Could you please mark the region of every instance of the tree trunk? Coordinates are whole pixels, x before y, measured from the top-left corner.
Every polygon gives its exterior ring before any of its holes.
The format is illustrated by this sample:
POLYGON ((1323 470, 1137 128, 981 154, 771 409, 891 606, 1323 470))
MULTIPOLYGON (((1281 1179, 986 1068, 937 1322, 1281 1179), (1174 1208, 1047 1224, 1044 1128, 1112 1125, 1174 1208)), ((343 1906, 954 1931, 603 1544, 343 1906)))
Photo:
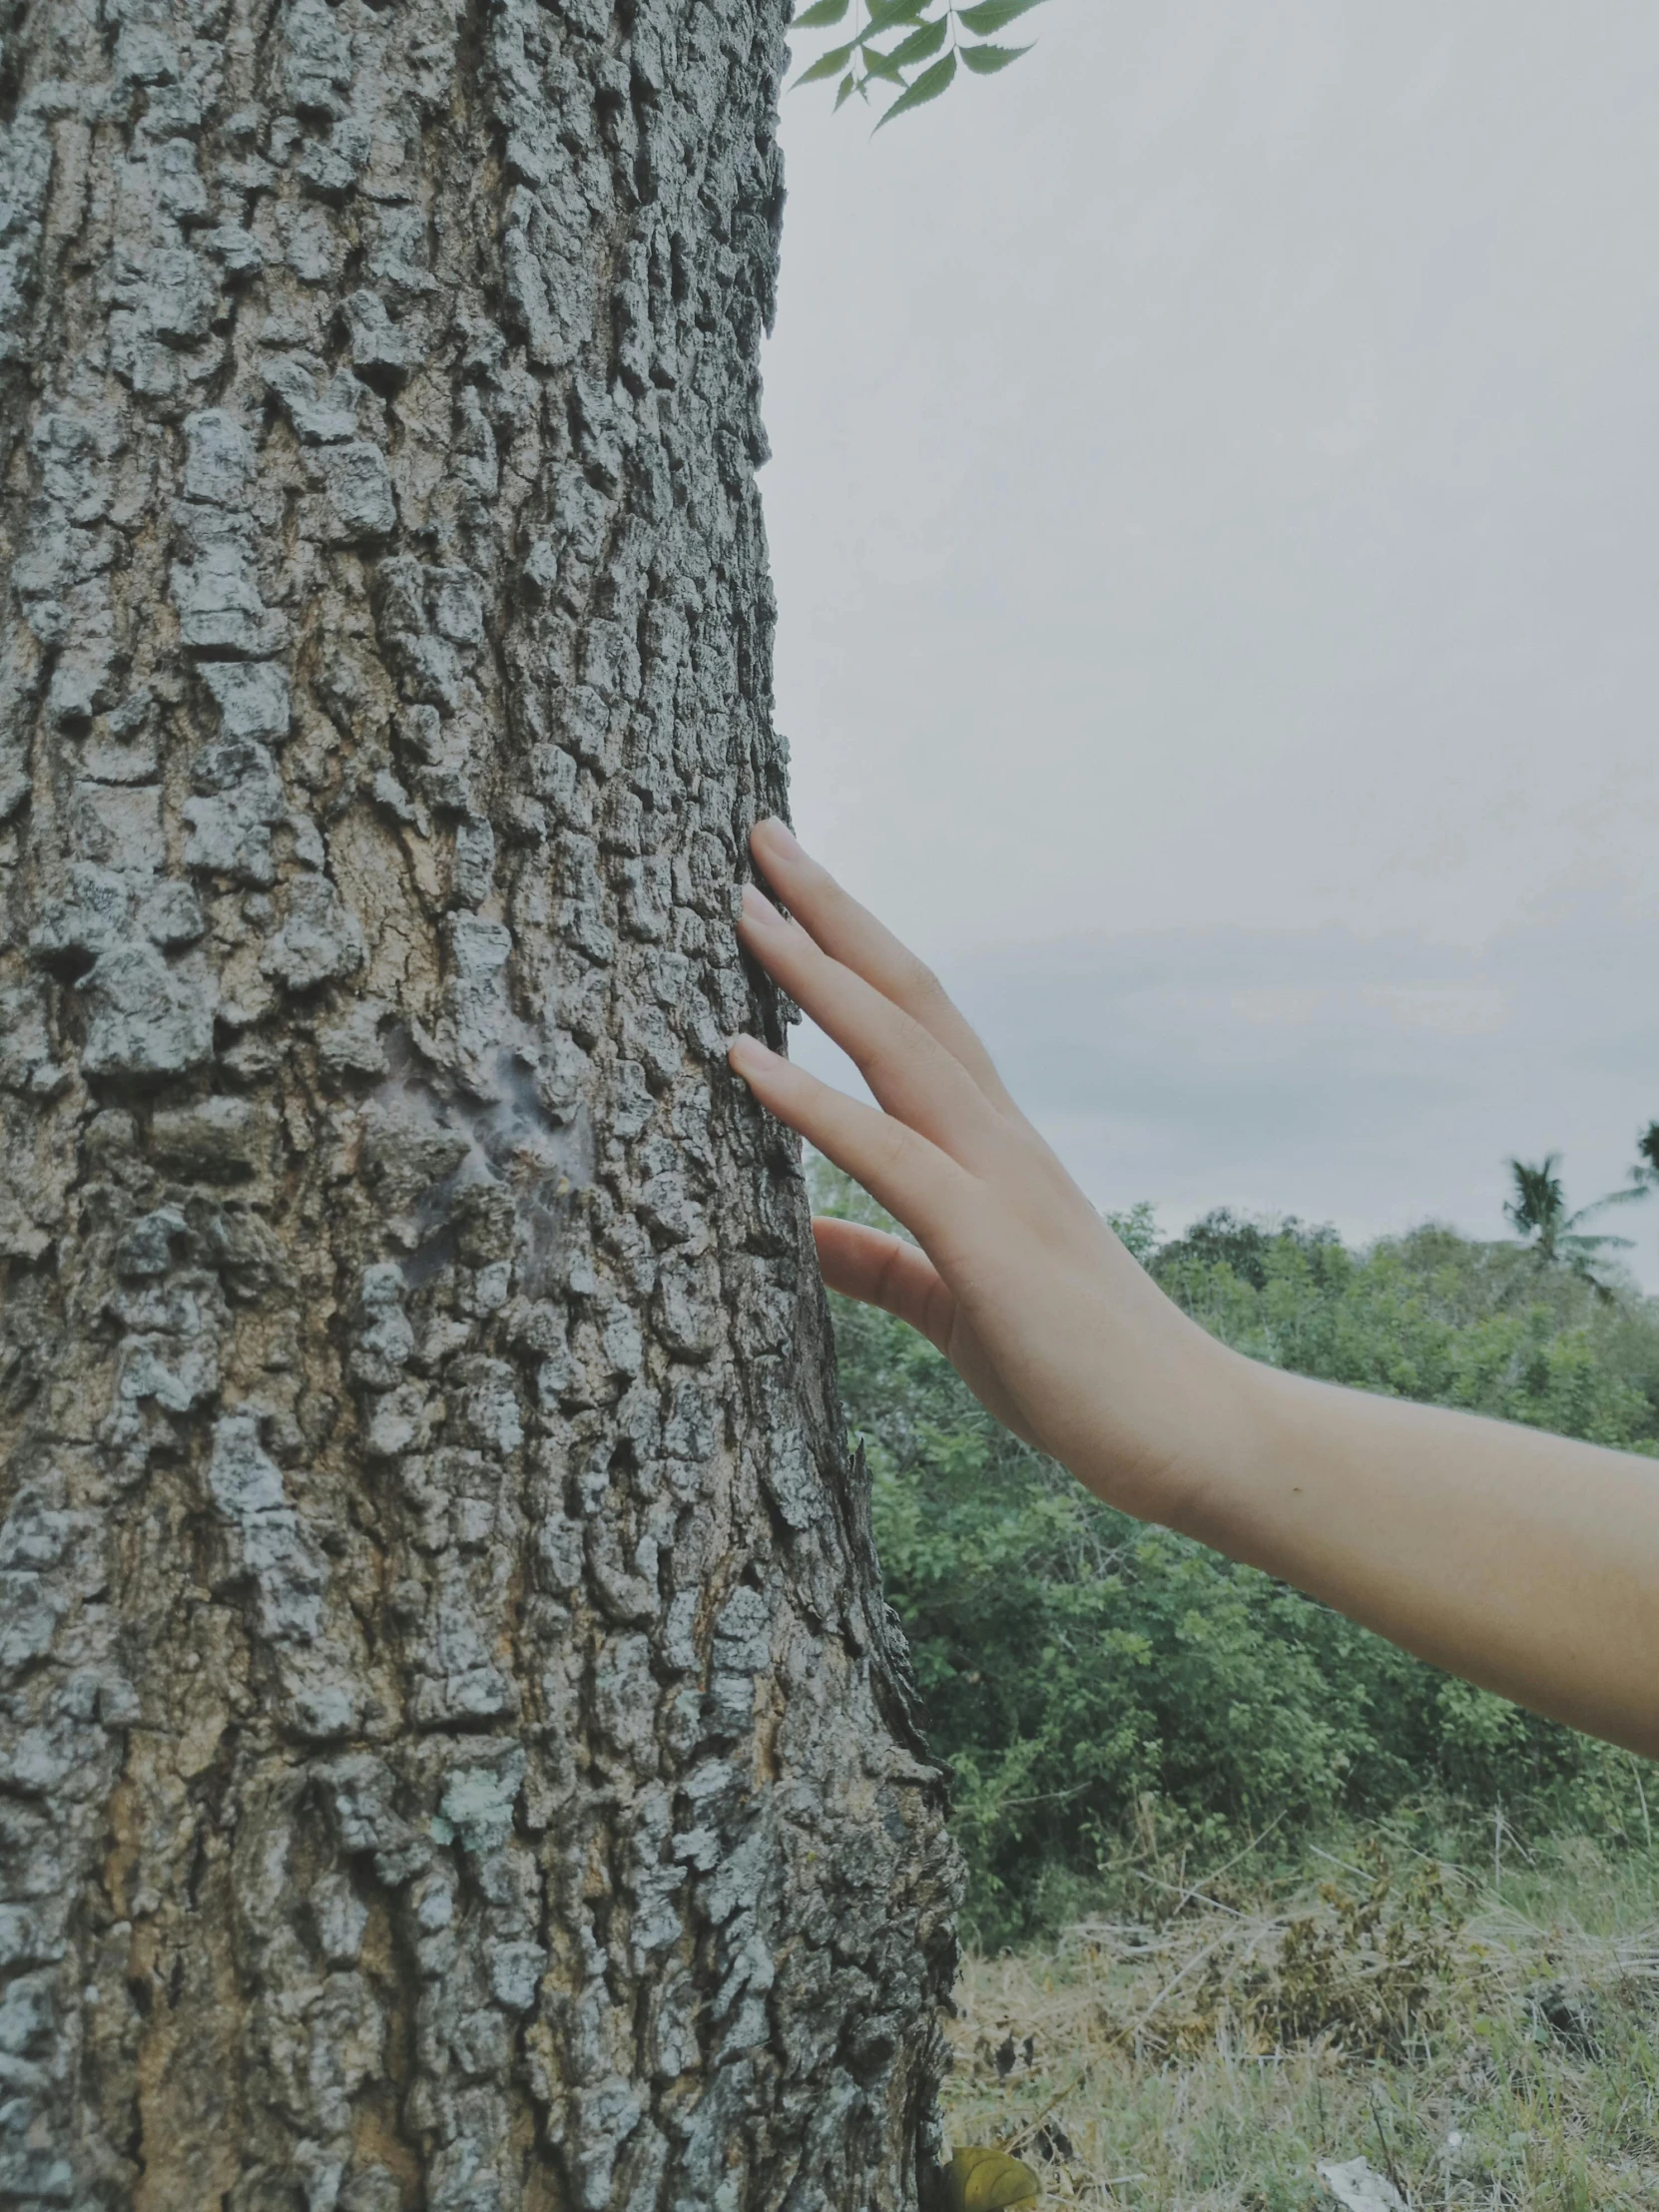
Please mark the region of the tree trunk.
POLYGON ((798 1165, 724 1069, 723 1035, 781 1012, 740 963, 731 922, 749 823, 786 797, 770 712, 771 599, 758 497, 758 346, 776 276, 782 0, 13 0, 0 83, 5 688, 0 714, 0 2205, 239 2212, 902 2206, 925 2184, 956 1874, 895 1628, 881 1601, 861 1467, 848 1462, 798 1165))

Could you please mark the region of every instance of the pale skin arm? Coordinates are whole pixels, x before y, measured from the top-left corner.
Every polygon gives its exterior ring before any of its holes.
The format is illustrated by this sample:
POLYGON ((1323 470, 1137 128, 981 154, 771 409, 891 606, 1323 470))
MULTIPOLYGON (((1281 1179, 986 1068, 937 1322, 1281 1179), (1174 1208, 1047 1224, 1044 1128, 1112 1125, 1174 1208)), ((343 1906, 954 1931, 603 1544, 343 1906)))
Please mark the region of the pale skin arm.
POLYGON ((867 1228, 822 1217, 814 1225, 823 1272, 831 1288, 897 1314, 936 1344, 991 1412, 1062 1462, 1102 1499, 1274 1573, 1422 1657, 1536 1710, 1648 1755, 1659 1755, 1659 1463, 1513 1425, 1309 1382, 1254 1363, 1217 1344, 1168 1301, 1125 1251, 1009 1096, 981 1043, 926 968, 806 854, 780 822, 755 830, 754 857, 793 918, 746 886, 743 945, 857 1064, 878 1106, 851 1101, 748 1036, 733 1040, 730 1063, 761 1103, 853 1177, 918 1240, 915 1246, 867 1228))

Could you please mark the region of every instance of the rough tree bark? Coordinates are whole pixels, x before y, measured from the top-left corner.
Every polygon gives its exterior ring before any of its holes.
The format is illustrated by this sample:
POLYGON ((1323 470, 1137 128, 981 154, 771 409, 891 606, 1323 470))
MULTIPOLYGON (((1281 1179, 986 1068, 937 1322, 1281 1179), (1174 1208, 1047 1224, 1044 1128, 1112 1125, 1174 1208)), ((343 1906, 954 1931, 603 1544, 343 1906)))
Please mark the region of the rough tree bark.
POLYGON ((781 0, 14 0, 0 81, 0 525, 8 582, 0 736, 0 2204, 238 2212, 900 2206, 926 2176, 955 1872, 842 1428, 797 1165, 723 1071, 723 1034, 781 1014, 739 963, 731 921, 749 822, 784 803, 784 747, 772 732, 757 356, 776 272, 781 0))

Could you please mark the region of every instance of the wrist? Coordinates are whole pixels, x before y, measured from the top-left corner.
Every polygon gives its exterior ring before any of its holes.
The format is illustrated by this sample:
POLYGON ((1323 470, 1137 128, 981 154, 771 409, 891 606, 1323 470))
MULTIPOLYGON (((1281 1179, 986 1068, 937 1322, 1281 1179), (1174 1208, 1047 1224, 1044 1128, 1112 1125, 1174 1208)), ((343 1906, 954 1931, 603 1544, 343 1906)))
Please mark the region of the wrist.
POLYGON ((1184 1448, 1170 1483, 1174 1512, 1167 1525, 1237 1559, 1251 1554, 1277 1454, 1274 1446, 1282 1373, 1205 1337, 1205 1357, 1194 1363, 1192 1385, 1183 1413, 1184 1448))
POLYGON ((1160 1301, 1162 1310, 1134 1344, 1119 1341, 1123 1355, 1098 1401, 1098 1419, 1078 1456, 1059 1454, 1103 1500, 1138 1518, 1162 1525, 1236 1555, 1240 1533, 1250 1524, 1273 1460, 1274 1390, 1282 1376, 1219 1343, 1178 1310, 1160 1301))
POLYGON ((1183 1530, 1237 1561, 1308 1586, 1308 1578, 1330 1546, 1333 1508, 1344 1486, 1336 1476, 1343 1457, 1344 1415, 1382 1402, 1231 1353, 1235 1420, 1232 1445, 1215 1459, 1210 1479, 1192 1491, 1192 1515, 1183 1530))

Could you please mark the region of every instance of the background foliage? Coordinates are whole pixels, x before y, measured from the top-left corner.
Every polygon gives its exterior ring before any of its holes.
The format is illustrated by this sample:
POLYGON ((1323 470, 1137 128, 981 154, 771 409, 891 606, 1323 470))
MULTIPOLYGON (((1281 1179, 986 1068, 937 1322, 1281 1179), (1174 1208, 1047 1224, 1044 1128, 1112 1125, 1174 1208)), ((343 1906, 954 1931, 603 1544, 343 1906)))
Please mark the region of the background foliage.
MULTIPOLYGON (((871 1465, 877 1535, 889 1599, 905 1621, 936 1747, 956 1773, 955 1830, 970 1862, 970 1918, 981 1937, 994 1940, 1077 1913, 1138 1835, 1215 1860, 1271 1830, 1291 1850, 1334 1819, 1395 1815, 1407 1802, 1523 1832, 1530 1821, 1645 1838, 1648 1806, 1642 1764, 1419 1663, 1277 1580, 1114 1511, 990 1420, 930 1345, 882 1313, 834 1300, 843 1398, 871 1465)), ((1659 1452, 1659 1304, 1623 1287, 1608 1294, 1516 1245, 1477 1243, 1435 1226, 1356 1252, 1329 1230, 1214 1213, 1180 1238, 1160 1244, 1149 1208, 1113 1224, 1165 1290, 1216 1336, 1253 1358, 1334 1382, 1474 1410, 1637 1451, 1659 1452)), ((820 1161, 813 1168, 818 1209, 889 1225, 858 1189, 820 1161)))

